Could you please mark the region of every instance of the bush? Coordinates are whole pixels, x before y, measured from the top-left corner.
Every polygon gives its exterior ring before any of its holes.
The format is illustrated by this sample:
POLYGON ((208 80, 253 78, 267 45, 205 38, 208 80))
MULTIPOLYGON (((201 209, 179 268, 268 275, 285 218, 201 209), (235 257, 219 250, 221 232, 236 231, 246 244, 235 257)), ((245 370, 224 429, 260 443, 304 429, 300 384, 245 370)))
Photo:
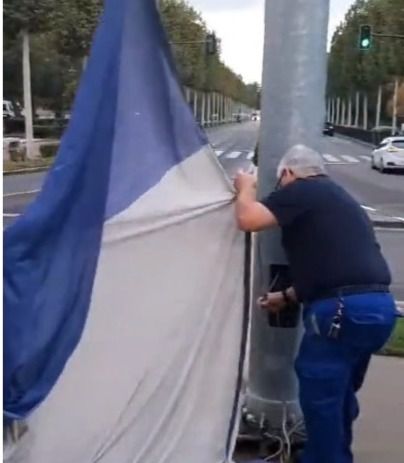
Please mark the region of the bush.
POLYGON ((45 158, 50 158, 55 157, 59 148, 59 144, 50 144, 46 145, 42 145, 40 148, 41 157, 47 159, 45 158))
POLYGON ((41 125, 39 126, 35 125, 34 128, 34 134, 35 138, 55 138, 57 139, 61 137, 64 131, 64 127, 56 125, 41 125))

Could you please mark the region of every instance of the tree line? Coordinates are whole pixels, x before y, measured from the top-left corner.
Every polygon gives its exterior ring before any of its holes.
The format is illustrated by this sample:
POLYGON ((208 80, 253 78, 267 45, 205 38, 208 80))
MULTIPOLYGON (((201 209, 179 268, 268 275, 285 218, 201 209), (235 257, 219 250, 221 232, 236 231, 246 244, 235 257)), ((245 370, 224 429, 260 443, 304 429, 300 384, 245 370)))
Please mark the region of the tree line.
POLYGON ((404 118, 404 40, 374 36, 369 50, 364 51, 359 49, 359 33, 361 25, 371 25, 373 33, 404 36, 404 0, 356 0, 349 10, 344 20, 338 27, 333 35, 329 59, 328 80, 328 95, 330 99, 336 97, 352 101, 358 91, 368 99, 370 116, 376 112, 378 96, 383 93, 382 118, 387 119, 391 117, 393 112, 393 101, 394 83, 397 79, 400 85, 398 95, 398 116, 404 118))
MULTIPOLYGON (((22 34, 29 34, 30 42, 31 81, 34 106, 42 106, 60 112, 70 108, 81 73, 90 49, 92 37, 103 9, 103 0, 17 0, 4 0, 3 5, 4 29, 4 95, 7 100, 22 101, 23 86, 22 71, 22 34)), ((183 0, 160 0, 160 9, 183 85, 199 90, 219 92, 251 107, 257 107, 260 90, 258 84, 247 84, 222 62, 219 49, 217 55, 207 55, 203 42, 209 30, 201 15, 183 0), (183 42, 196 42, 191 44, 183 42)))

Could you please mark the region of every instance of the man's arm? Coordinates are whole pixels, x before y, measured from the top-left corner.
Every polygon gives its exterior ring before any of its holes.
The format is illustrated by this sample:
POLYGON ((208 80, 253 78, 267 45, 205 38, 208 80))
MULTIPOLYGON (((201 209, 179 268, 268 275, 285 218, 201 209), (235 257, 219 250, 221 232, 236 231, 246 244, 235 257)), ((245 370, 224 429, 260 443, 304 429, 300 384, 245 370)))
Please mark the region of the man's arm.
POLYGON ((278 226, 277 218, 264 205, 257 201, 256 196, 256 181, 255 177, 247 174, 239 173, 235 182, 235 186, 238 193, 236 201, 236 217, 238 225, 241 230, 254 232, 273 227, 278 226))

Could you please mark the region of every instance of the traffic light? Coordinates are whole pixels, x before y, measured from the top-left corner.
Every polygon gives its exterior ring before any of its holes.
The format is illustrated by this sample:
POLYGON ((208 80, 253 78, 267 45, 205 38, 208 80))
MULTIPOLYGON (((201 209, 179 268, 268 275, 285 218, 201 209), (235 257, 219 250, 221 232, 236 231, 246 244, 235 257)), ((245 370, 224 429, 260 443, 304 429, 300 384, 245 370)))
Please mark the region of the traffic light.
POLYGON ((359 46, 360 50, 368 50, 371 48, 372 44, 372 27, 368 25, 362 25, 360 29, 359 46))
POLYGON ((206 54, 209 55, 216 55, 218 50, 218 45, 216 35, 212 33, 211 33, 206 36, 206 54))

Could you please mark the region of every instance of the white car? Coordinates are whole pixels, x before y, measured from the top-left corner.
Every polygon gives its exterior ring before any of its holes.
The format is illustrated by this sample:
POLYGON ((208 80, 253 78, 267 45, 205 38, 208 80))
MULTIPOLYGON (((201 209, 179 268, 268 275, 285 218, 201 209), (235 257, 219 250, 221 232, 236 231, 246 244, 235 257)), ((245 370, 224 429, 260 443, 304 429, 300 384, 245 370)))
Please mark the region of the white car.
POLYGON ((389 170, 399 169, 404 170, 404 137, 390 137, 383 140, 377 148, 373 151, 372 156, 371 163, 371 167, 378 170, 383 173, 389 170))

